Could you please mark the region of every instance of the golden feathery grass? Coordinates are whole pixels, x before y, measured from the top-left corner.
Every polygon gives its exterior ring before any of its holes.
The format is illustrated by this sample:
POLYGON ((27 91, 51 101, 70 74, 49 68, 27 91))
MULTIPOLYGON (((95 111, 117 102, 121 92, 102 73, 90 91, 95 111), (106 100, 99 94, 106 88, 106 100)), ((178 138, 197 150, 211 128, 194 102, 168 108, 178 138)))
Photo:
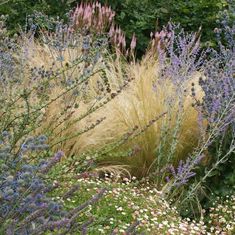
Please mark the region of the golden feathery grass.
MULTIPOLYGON (((49 82, 54 85, 48 90, 49 100, 56 100, 43 109, 44 115, 41 127, 36 131, 39 133, 43 132, 52 134, 50 140, 52 145, 64 139, 61 143, 56 145, 55 150, 59 148, 65 151, 67 156, 77 155, 87 150, 87 146, 94 146, 106 144, 107 140, 101 141, 102 131, 90 131, 81 135, 78 134, 89 126, 104 117, 103 113, 97 111, 93 114, 86 115, 93 106, 100 103, 97 99, 98 91, 96 87, 96 81, 98 80, 102 81, 103 73, 96 73, 89 78, 89 82, 83 94, 89 98, 84 100, 84 96, 81 96, 74 98, 73 91, 66 93, 66 88, 60 85, 57 78, 49 82), (66 113, 62 113, 68 106, 72 106, 66 113), (74 103, 79 103, 78 108, 73 108, 74 103), (77 133, 77 137, 70 138, 70 136, 75 136, 77 133), (87 116, 84 118, 80 118, 83 116, 87 116), (65 94, 61 96, 64 92, 65 94)), ((28 45, 27 52, 28 59, 27 64, 28 68, 38 67, 36 68, 42 67, 48 69, 53 65, 56 70, 65 72, 61 74, 62 79, 66 79, 71 76, 79 78, 81 76, 84 66, 82 63, 71 69, 67 69, 66 64, 71 64, 75 59, 80 57, 82 52, 76 49, 70 49, 63 51, 63 62, 57 60, 57 52, 53 50, 46 45, 42 45, 36 42, 29 42, 26 37, 27 45, 28 45)), ((121 68, 118 68, 115 63, 109 63, 110 67, 105 72, 112 90, 119 86, 122 82, 120 78, 124 74, 121 74, 121 68), (119 76, 113 76, 119 72, 119 76)), ((28 86, 31 85, 29 81, 30 74, 26 74, 25 79, 24 86, 28 86)), ((105 68, 102 60, 97 63, 97 64, 95 69, 105 68)), ((33 87, 38 86, 38 82, 34 81, 33 87)), ((78 89, 81 91, 82 87, 78 85, 78 89)), ((104 97, 101 102, 105 100, 104 97)))
MULTIPOLYGON (((195 82, 195 87, 199 100, 204 95, 197 84, 200 74, 194 74, 191 78, 180 85, 187 91, 179 97, 176 86, 169 80, 158 80, 157 61, 151 60, 145 60, 140 63, 132 64, 128 69, 129 76, 136 78, 128 89, 113 102, 108 105, 109 112, 106 123, 119 133, 124 133, 136 126, 143 128, 153 119, 161 113, 167 112, 167 114, 153 125, 149 127, 146 131, 130 143, 137 145, 142 150, 136 155, 129 159, 125 158, 120 159, 120 163, 131 165, 134 174, 141 175, 146 175, 149 171, 153 163, 159 161, 156 151, 160 144, 163 145, 163 137, 167 138, 162 150, 162 161, 168 162, 166 158, 170 155, 174 155, 171 159, 171 163, 176 163, 181 159, 186 158, 189 153, 191 153, 198 143, 200 138, 200 131, 198 125, 198 113, 192 105, 194 101, 191 95, 191 83, 195 82), (158 88, 154 92, 153 85, 155 82, 159 82, 158 88), (177 142, 174 148, 171 146, 176 142, 173 138, 177 138, 177 142), (164 126, 168 133, 164 134, 164 126), (179 130, 176 132, 176 127, 179 130)), ((110 162, 111 159, 106 160, 110 162)))
MULTIPOLYGON (((136 146, 141 150, 136 155, 129 158, 127 157, 113 158, 109 156, 104 156, 100 164, 106 167, 109 165, 128 165, 132 173, 139 176, 147 175, 153 168, 154 164, 161 165, 167 164, 169 159, 172 163, 176 163, 181 159, 186 158, 193 150, 197 146, 200 139, 200 130, 198 126, 198 113, 192 105, 194 101, 191 95, 191 84, 195 83, 197 99, 201 99, 203 94, 199 86, 197 85, 200 74, 194 73, 190 79, 182 82, 180 90, 185 90, 184 94, 179 94, 178 87, 173 83, 171 78, 163 80, 159 79, 158 62, 155 57, 147 56, 141 62, 135 63, 128 63, 119 59, 106 58, 105 65, 102 60, 97 66, 102 66, 110 84, 111 90, 115 92, 122 83, 127 79, 134 78, 134 80, 116 97, 99 109, 82 120, 78 120, 95 102, 99 103, 95 98, 98 92, 95 88, 95 82, 103 76, 100 72, 96 74, 89 80, 89 90, 92 98, 87 102, 81 99, 77 109, 70 109, 70 114, 60 117, 61 111, 66 104, 71 102, 71 92, 49 105, 45 111, 44 121, 40 129, 43 130, 54 130, 52 141, 53 144, 62 139, 63 141, 55 147, 65 150, 67 156, 76 156, 91 149, 98 149, 117 140, 127 132, 135 127, 144 128, 153 119, 166 111, 166 115, 148 128, 139 136, 123 145, 119 149, 115 149, 114 152, 136 146), (80 135, 76 135, 98 119, 103 117, 107 118, 94 128, 80 135), (65 119, 63 123, 56 128, 57 122, 63 118, 65 119), (65 139, 74 134, 73 138, 65 139)), ((32 54, 34 58, 29 62, 33 65, 37 64, 47 66, 50 62, 53 54, 48 48, 37 44, 34 48, 32 54)), ((65 61, 70 63, 71 59, 79 56, 82 51, 77 51, 69 52, 65 51, 63 55, 65 61)), ((56 97, 63 92, 63 88, 56 86, 51 90, 51 97, 56 97)), ((78 77, 81 72, 81 66, 73 74, 78 77)), ((64 65, 57 62, 59 66, 63 67, 64 65)))

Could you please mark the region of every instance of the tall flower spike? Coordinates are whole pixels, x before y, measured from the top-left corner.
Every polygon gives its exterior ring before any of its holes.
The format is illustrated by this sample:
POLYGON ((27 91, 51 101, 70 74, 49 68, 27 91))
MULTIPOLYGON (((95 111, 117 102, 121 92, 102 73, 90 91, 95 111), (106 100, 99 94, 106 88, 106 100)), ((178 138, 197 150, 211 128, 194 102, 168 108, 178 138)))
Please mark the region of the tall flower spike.
POLYGON ((108 35, 109 33, 109 37, 112 37, 115 31, 114 26, 113 24, 111 25, 108 35))
POLYGON ((130 46, 131 50, 134 50, 136 46, 136 40, 137 42, 135 34, 133 34, 130 46))

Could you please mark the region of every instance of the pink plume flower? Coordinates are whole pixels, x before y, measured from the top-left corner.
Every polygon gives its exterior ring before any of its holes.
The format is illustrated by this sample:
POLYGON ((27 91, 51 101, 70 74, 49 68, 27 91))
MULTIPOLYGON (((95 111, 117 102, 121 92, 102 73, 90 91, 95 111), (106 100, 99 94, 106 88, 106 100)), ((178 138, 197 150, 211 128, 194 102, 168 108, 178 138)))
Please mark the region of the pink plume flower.
POLYGON ((134 50, 136 46, 136 42, 137 40, 135 34, 133 34, 130 46, 131 50, 134 50))

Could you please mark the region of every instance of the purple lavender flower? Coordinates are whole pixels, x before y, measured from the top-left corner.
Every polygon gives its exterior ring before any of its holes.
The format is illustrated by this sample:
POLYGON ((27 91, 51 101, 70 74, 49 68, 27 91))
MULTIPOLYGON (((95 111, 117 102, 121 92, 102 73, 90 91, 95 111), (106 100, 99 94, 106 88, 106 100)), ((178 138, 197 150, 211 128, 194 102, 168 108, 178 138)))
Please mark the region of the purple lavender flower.
POLYGON ((57 163, 58 163, 64 154, 62 151, 58 151, 46 164, 42 165, 42 166, 40 170, 41 173, 46 173, 57 163))
MULTIPOLYGON (((168 168, 169 172, 172 174, 173 178, 173 182, 171 187, 178 187, 182 185, 184 185, 188 183, 189 179, 196 175, 197 174, 193 171, 198 165, 201 161, 203 159, 204 155, 199 155, 194 158, 190 157, 184 162, 183 160, 180 160, 177 168, 175 169, 173 165, 170 165, 168 168)), ((170 180, 168 175, 168 181, 170 180)))

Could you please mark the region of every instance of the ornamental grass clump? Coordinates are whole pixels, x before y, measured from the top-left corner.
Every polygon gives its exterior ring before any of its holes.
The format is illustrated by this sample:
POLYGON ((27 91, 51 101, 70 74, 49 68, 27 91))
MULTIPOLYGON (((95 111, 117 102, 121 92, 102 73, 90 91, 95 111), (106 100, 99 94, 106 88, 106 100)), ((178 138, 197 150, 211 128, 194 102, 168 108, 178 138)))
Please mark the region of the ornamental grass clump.
MULTIPOLYGON (((74 22, 70 22, 67 26, 58 21, 52 20, 52 28, 56 28, 54 32, 46 31, 37 23, 41 33, 39 39, 35 41, 33 33, 29 33, 24 36, 22 44, 25 57, 24 72, 25 76, 23 85, 33 87, 37 92, 38 97, 34 98, 34 102, 40 99, 49 100, 48 105, 42 109, 43 114, 42 123, 37 129, 37 133, 47 133, 49 140, 54 150, 63 149, 68 157, 78 155, 91 147, 107 143, 105 139, 102 139, 102 130, 95 129, 105 121, 106 114, 98 111, 111 102, 125 90, 131 80, 122 73, 123 65, 116 63, 109 54, 107 49, 109 36, 104 32, 100 33, 88 33, 84 35, 80 30, 72 31, 70 29, 74 22), (121 75, 117 80, 117 74, 121 75)), ((38 13, 29 20, 38 22, 43 16, 38 13)), ((31 27, 34 31, 36 27, 31 27)))
MULTIPOLYGON (((42 37, 42 45, 31 43, 29 49, 29 67, 32 62, 41 66, 30 69, 38 78, 40 74, 50 74, 46 68, 51 60, 56 59, 49 71, 64 69, 56 76, 62 80, 61 85, 56 78, 48 94, 53 101, 45 110, 44 121, 41 127, 51 135, 50 141, 54 147, 63 149, 67 156, 75 156, 88 151, 88 155, 97 160, 101 169, 121 169, 139 177, 146 176, 154 171, 161 175, 160 170, 170 164, 176 165, 180 160, 184 160, 198 143, 204 124, 199 127, 198 120, 198 112, 192 105, 196 99, 201 100, 203 93, 197 83, 200 76, 199 68, 202 58, 197 56, 200 49, 198 41, 198 33, 187 35, 181 30, 179 34, 173 33, 180 28, 170 29, 165 29, 164 33, 156 34, 158 38, 144 59, 140 62, 128 63, 118 52, 115 59, 108 55, 105 45, 97 49, 95 45, 104 45, 100 42, 108 43, 101 33, 97 38, 90 34, 83 36, 76 32, 64 31, 60 25, 55 35, 43 32, 42 37), (92 74, 91 78, 79 86, 76 85, 78 75, 83 74, 83 68, 90 72, 94 70, 100 71, 92 74), (71 91, 56 99, 63 91, 64 87, 70 87, 71 91), (75 35, 80 35, 83 41, 75 40, 75 35), (78 43, 72 47, 68 40, 78 43), (75 64, 79 57, 82 61, 79 65, 75 64), (59 110, 64 106, 64 112, 59 110), (73 91, 73 84, 77 86, 73 91), (67 45, 58 47, 54 45, 67 45), (157 49, 158 53, 152 53, 157 49), (63 43, 59 42, 61 37, 63 43)), ((166 174, 158 179, 158 186, 165 181, 166 174)), ((132 44, 132 50, 134 50, 135 37, 132 44)))
POLYGON ((197 99, 201 100, 204 94, 198 83, 199 79, 201 75, 199 70, 202 59, 198 54, 200 49, 198 41, 198 34, 187 35, 182 31, 178 34, 174 33, 174 29, 166 35, 172 35, 166 48, 158 48, 159 55, 153 54, 151 50, 142 61, 125 65, 119 74, 117 74, 117 80, 120 73, 133 80, 128 88, 112 102, 107 105, 103 112, 107 114, 102 135, 107 139, 115 139, 118 135, 124 138, 126 133, 134 129, 143 130, 140 134, 117 145, 115 150, 110 152, 106 156, 102 153, 103 160, 101 164, 109 165, 113 163, 118 165, 122 164, 127 166, 131 173, 139 177, 146 176, 153 172, 160 176, 157 180, 158 185, 165 182, 165 174, 161 170, 171 164, 176 165, 181 160, 185 160, 188 154, 192 153, 194 149, 200 142, 202 129, 205 129, 205 121, 199 126, 198 116, 198 112, 193 105, 197 99), (135 149, 136 154, 126 157, 124 151, 135 149), (115 157, 114 151, 121 152, 115 157), (161 117, 156 121, 156 117, 161 117), (114 134, 112 130, 116 130, 114 134))
MULTIPOLYGON (((103 87, 107 82, 102 74, 103 66, 102 58, 106 52, 107 40, 101 35, 100 37, 82 36, 79 32, 75 33, 71 33, 66 25, 53 21, 55 28, 55 32, 51 35, 44 33, 37 43, 34 38, 35 27, 31 27, 31 31, 26 34, 21 35, 22 40, 18 39, 21 46, 14 55, 15 65, 12 71, 15 77, 18 72, 18 83, 13 83, 6 88, 2 87, 1 89, 5 89, 5 95, 9 97, 16 97, 12 103, 12 107, 17 108, 17 115, 16 119, 24 116, 24 102, 27 107, 29 115, 35 115, 36 120, 40 120, 40 124, 33 131, 36 133, 44 133, 49 137, 49 141, 53 147, 59 149, 61 144, 68 140, 73 139, 94 128, 104 120, 104 116, 95 118, 89 125, 81 124, 76 132, 70 130, 80 122, 112 99, 111 94, 107 97, 101 92, 97 95, 97 84, 103 87), (76 117, 72 114, 79 108, 76 117)), ((27 122, 33 121, 27 118, 27 122)), ((4 115, 9 111, 5 110, 4 115)))

